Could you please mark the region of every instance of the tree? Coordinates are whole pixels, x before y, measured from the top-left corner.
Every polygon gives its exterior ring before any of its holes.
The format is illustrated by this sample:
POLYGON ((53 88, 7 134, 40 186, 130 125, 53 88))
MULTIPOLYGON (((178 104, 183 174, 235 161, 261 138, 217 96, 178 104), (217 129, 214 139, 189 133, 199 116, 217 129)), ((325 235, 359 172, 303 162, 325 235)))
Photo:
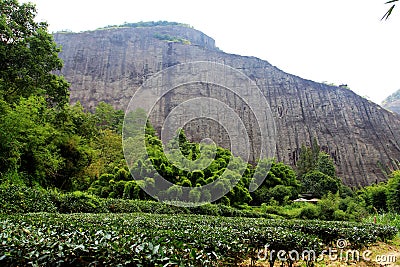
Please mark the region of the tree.
POLYGON ((38 23, 34 21, 36 14, 36 10, 34 5, 30 3, 19 4, 17 0, 0 0, 0 97, 9 103, 14 103, 18 101, 20 97, 28 97, 32 95, 37 95, 44 96, 50 105, 63 104, 68 102, 68 91, 69 85, 64 78, 53 73, 53 71, 61 70, 62 66, 62 61, 58 56, 60 49, 54 41, 52 35, 47 32, 47 24, 43 22, 38 23))
POLYGON ((332 158, 325 152, 321 151, 316 139, 314 137, 311 148, 307 147, 303 145, 300 152, 299 159, 297 163, 297 175, 302 184, 303 192, 310 193, 317 197, 320 197, 329 192, 336 193, 340 189, 346 189, 336 175, 336 169, 332 158))
POLYGON ((307 193, 311 193, 313 196, 317 197, 321 197, 329 192, 333 193, 333 194, 337 193, 340 187, 340 183, 339 180, 325 174, 317 170, 309 172, 303 177, 302 183, 303 181, 303 191, 307 193))
MULTIPOLYGON (((251 194, 253 199, 252 204, 256 205, 260 205, 263 203, 267 203, 273 197, 281 203, 283 203, 284 197, 288 198, 293 199, 298 196, 298 192, 300 188, 300 182, 296 178, 296 174, 291 167, 280 162, 273 161, 270 169, 268 173, 266 178, 258 189, 251 194)), ((263 161, 259 163, 259 166, 263 166, 268 165, 267 161, 263 161)), ((258 172, 262 171, 262 168, 255 171, 258 172)))
MULTIPOLYGON (((0 173, 16 172, 24 174, 29 179, 28 183, 34 184, 49 185, 48 178, 54 178, 59 170, 63 165, 63 160, 60 154, 57 145, 57 139, 61 134, 49 121, 49 116, 51 119, 51 109, 47 109, 45 98, 32 96, 27 99, 23 99, 13 108, 6 108, 2 113, 0 117, 0 173)), ((3 105, 7 106, 3 100, 3 105)))
POLYGON ((316 169, 321 172, 331 177, 336 177, 336 169, 334 163, 332 159, 329 155, 324 152, 319 152, 317 164, 316 169))
POLYGON ((387 190, 388 188, 387 195, 387 203, 389 210, 395 212, 399 213, 400 211, 400 171, 396 171, 392 173, 390 178, 387 183, 387 190))
POLYGON ((97 123, 97 126, 101 129, 108 129, 113 130, 116 132, 121 133, 122 131, 122 126, 124 118, 124 114, 122 110, 117 110, 113 108, 113 106, 104 102, 100 102, 97 106, 95 110, 94 117, 97 123))
POLYGON ((379 211, 387 211, 387 184, 383 183, 378 183, 380 184, 368 186, 362 189, 361 192, 361 196, 365 201, 367 206, 370 210, 372 213, 374 210, 374 208, 379 211))
POLYGON ((304 175, 309 172, 315 169, 316 163, 315 158, 316 156, 312 153, 315 153, 315 151, 313 152, 311 148, 307 147, 303 144, 300 150, 299 160, 298 160, 296 165, 297 169, 297 176, 299 177, 300 181, 304 175))
POLYGON ((388 10, 384 15, 382 18, 383 21, 383 19, 387 20, 389 18, 393 11, 396 5, 397 4, 393 4, 394 3, 400 0, 391 0, 385 3, 386 4, 392 4, 391 6, 388 10))

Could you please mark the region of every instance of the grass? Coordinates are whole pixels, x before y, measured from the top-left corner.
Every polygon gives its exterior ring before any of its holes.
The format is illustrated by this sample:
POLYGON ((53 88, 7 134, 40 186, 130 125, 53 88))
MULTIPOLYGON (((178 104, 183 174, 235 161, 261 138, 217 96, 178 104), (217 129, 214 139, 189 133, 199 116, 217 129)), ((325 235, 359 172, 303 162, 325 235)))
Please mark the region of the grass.
MULTIPOLYGON (((397 227, 400 231, 400 214, 390 213, 382 213, 384 214, 380 214, 372 215, 363 220, 364 223, 375 223, 375 219, 376 221, 376 223, 382 225, 387 225, 397 227)), ((398 233, 398 237, 400 238, 400 233, 398 233)))

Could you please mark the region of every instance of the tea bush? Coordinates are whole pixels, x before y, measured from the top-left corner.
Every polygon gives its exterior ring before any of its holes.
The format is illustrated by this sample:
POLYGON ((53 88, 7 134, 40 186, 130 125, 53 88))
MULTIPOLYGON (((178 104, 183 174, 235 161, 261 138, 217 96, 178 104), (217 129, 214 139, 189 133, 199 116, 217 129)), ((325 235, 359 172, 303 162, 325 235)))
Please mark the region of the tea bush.
POLYGON ((41 189, 32 188, 20 185, 14 185, 6 183, 0 184, 0 213, 9 214, 16 213, 39 212, 56 212, 57 208, 52 200, 51 193, 45 190, 41 189))
MULTIPOLYGON (((237 265, 250 258, 255 259, 259 250, 268 245, 270 250, 298 251, 313 250, 318 254, 327 246, 334 244, 338 238, 347 239, 353 248, 366 246, 371 243, 393 237, 397 231, 394 227, 381 226, 369 224, 338 222, 271 220, 270 219, 240 218, 196 215, 152 214, 137 213, 127 214, 59 214, 37 213, 6 216, 0 214, 0 265, 5 266, 157 266, 218 266, 237 265)), ((272 263, 277 259, 271 259, 272 263)))

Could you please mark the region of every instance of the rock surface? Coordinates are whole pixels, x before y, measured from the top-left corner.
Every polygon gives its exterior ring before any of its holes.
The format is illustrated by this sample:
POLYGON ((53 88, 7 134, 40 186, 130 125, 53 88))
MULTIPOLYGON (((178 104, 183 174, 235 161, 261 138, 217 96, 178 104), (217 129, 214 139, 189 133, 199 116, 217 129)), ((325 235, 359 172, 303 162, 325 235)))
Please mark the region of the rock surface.
POLYGON ((400 114, 400 90, 398 90, 384 100, 382 103, 382 107, 383 107, 388 110, 395 112, 398 114, 400 114))
MULTIPOLYGON (((143 28, 117 28, 78 33, 55 33, 55 41, 63 47, 60 56, 64 61, 62 73, 71 84, 71 102, 80 101, 86 108, 91 109, 100 101, 107 102, 120 109, 125 109, 134 93, 149 76, 168 67, 181 63, 197 61, 210 61, 226 64, 241 71, 253 80, 263 92, 268 101, 275 120, 278 139, 276 145, 276 159, 294 166, 298 157, 301 145, 310 145, 315 136, 322 149, 332 156, 338 168, 338 175, 347 184, 353 186, 365 185, 385 180, 382 166, 392 166, 393 162, 400 158, 400 115, 392 113, 346 89, 313 82, 284 72, 261 59, 224 53, 216 47, 213 39, 194 29, 180 26, 158 26, 143 28), (158 36, 167 36, 178 37, 186 42, 171 42, 162 39, 158 36)), ((234 94, 219 90, 210 90, 203 86, 194 87, 189 95, 176 89, 158 103, 152 115, 152 123, 159 126, 174 106, 191 97, 205 94, 220 99, 239 112, 243 111, 240 116, 247 124, 254 119, 244 104, 234 94)), ((229 141, 226 137, 226 130, 211 121, 190 122, 185 128, 194 142, 210 135, 219 144, 229 148, 229 141)), ((257 133, 250 133, 254 142, 252 149, 254 159, 258 153, 257 142, 257 133)))

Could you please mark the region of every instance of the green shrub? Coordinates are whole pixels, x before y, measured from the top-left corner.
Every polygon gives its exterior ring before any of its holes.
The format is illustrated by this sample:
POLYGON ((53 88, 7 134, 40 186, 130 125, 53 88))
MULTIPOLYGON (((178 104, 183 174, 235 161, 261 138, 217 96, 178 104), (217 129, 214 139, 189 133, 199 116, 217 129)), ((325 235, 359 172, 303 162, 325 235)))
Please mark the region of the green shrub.
POLYGON ((348 214, 342 210, 338 209, 339 210, 334 211, 333 215, 333 219, 336 221, 347 221, 349 218, 348 214))
POLYGON ((135 200, 117 199, 108 198, 102 200, 102 204, 109 212, 116 213, 132 213, 139 212, 141 211, 140 206, 140 202, 139 202, 135 200))
POLYGON ((112 192, 109 195, 109 197, 116 198, 122 198, 123 196, 124 191, 125 187, 126 181, 121 180, 117 181, 111 180, 110 183, 112 192))
POLYGON ((275 205, 268 205, 264 203, 261 205, 261 209, 263 213, 270 214, 274 214, 278 215, 281 214, 281 211, 279 206, 275 205))
POLYGON ((298 217, 301 219, 318 219, 319 217, 319 210, 317 206, 313 204, 308 204, 302 208, 298 217))
POLYGON ((16 171, 9 171, 2 175, 0 173, 0 183, 7 183, 15 185, 24 186, 30 182, 21 174, 16 171))
POLYGON ((225 205, 221 204, 218 204, 219 210, 219 215, 227 217, 238 217, 239 210, 236 209, 232 207, 225 205))
MULTIPOLYGON (((313 249, 317 255, 326 247, 340 238, 348 240, 352 248, 362 248, 378 241, 393 238, 398 231, 393 227, 358 223, 291 220, 274 220, 247 218, 226 218, 218 216, 175 215, 145 214, 141 213, 129 214, 60 214, 38 213, 40 214, 0 215, 0 266, 152 266, 237 266, 244 261, 255 257, 255 253, 267 243, 269 250, 300 251, 313 249)), ((275 263, 271 261, 271 267, 275 263)))
POLYGON ((317 204, 318 207, 320 211, 320 218, 323 220, 332 220, 334 219, 333 215, 335 211, 339 209, 339 202, 340 200, 338 194, 333 194, 330 192, 320 200, 317 204))
POLYGON ((319 171, 312 171, 305 174, 305 175, 303 179, 303 187, 305 192, 313 194, 313 196, 317 197, 321 197, 329 192, 334 194, 339 191, 340 184, 339 180, 336 178, 331 177, 319 171))
POLYGON ((98 197, 79 191, 68 193, 59 195, 58 199, 56 204, 60 213, 99 213, 108 212, 104 204, 98 197))
POLYGON ((141 190, 139 186, 137 185, 136 181, 129 181, 124 184, 123 198, 128 199, 139 199, 140 190, 141 190))
POLYGON ((190 190, 189 195, 189 200, 192 202, 196 203, 200 202, 201 196, 201 190, 198 189, 198 188, 194 188, 190 190))
POLYGON ((43 189, 37 188, 31 188, 21 185, 16 185, 5 183, 0 185, 0 213, 9 214, 16 213, 39 212, 55 212, 57 211, 56 207, 52 201, 52 197, 51 194, 43 189))
POLYGON ((375 210, 382 211, 384 211, 383 212, 388 210, 387 200, 387 196, 388 190, 387 185, 384 183, 378 183, 380 184, 368 186, 362 189, 360 193, 361 193, 361 197, 363 197, 370 212, 374 212, 375 210))
POLYGON ((218 205, 212 204, 207 203, 207 204, 200 206, 188 208, 194 214, 211 215, 216 216, 220 215, 220 210, 218 205))
POLYGON ((387 195, 387 204, 390 211, 393 212, 400 213, 400 171, 396 171, 391 174, 391 176, 389 180, 388 179, 387 188, 388 188, 387 195))
POLYGON ((122 168, 123 169, 118 169, 118 171, 116 173, 115 177, 115 181, 119 181, 123 180, 124 181, 129 180, 130 177, 130 173, 126 170, 122 168))
POLYGON ((103 174, 99 177, 99 181, 100 185, 105 186, 107 186, 110 180, 111 180, 115 179, 114 175, 110 174, 105 173, 107 174, 103 174))
POLYGON ((221 204, 226 206, 230 206, 230 199, 228 197, 224 196, 220 199, 220 202, 221 204))
POLYGON ((287 186, 281 185, 277 185, 269 190, 269 195, 270 197, 275 199, 280 205, 285 204, 285 203, 292 195, 293 190, 294 192, 294 188, 287 186))

